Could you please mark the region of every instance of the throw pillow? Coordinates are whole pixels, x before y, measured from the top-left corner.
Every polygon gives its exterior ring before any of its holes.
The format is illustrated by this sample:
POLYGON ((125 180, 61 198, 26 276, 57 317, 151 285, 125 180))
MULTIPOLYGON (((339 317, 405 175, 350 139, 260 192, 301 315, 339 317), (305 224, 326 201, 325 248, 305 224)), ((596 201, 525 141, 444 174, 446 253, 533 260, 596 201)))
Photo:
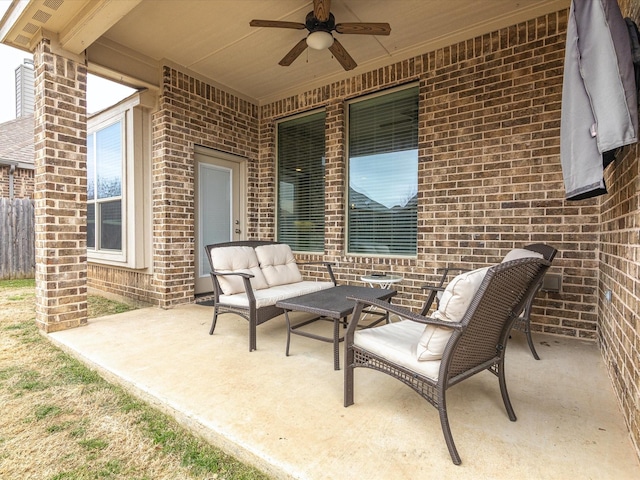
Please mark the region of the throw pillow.
MULTIPOLYGON (((463 273, 455 277, 447 286, 444 291, 437 310, 431 317, 445 321, 456 322, 460 321, 464 315, 490 267, 486 267, 463 273)), ((418 343, 416 351, 418 360, 424 361, 439 360, 452 333, 452 329, 431 325, 427 325, 418 343)))

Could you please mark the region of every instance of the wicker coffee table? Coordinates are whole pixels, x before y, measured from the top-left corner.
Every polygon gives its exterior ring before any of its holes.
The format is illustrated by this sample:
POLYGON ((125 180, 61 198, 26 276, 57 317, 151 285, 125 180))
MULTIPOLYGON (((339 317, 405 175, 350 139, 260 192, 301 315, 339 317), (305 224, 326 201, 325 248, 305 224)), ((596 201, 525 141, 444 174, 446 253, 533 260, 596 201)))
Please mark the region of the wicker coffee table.
MULTIPOLYGON (((275 306, 283 309, 287 325, 287 336, 286 355, 289 356, 290 336, 294 334, 326 342, 332 342, 334 347, 334 370, 340 370, 339 349, 339 344, 343 339, 339 334, 339 326, 347 324, 347 316, 353 312, 355 302, 346 297, 355 297, 388 301, 397 294, 396 290, 345 285, 341 285, 309 294, 278 301, 275 306), (318 320, 326 320, 333 321, 333 337, 326 337, 298 329, 318 320), (289 311, 298 311, 317 315, 318 316, 293 325, 290 320, 289 311)), ((388 320, 387 314, 379 314, 380 318, 368 326, 372 326, 382 320, 388 320)))

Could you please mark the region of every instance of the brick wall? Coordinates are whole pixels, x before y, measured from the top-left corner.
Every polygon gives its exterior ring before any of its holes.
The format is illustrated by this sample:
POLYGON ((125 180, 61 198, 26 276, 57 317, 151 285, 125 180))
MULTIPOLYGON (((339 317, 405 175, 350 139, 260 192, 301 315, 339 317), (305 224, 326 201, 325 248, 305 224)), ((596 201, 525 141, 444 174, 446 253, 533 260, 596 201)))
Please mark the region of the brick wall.
POLYGON ((259 194, 257 162, 258 152, 258 109, 256 105, 170 67, 164 67, 162 75, 162 89, 157 110, 152 114, 152 191, 153 265, 151 271, 136 271, 102 265, 89 265, 89 287, 138 302, 166 307, 194 301, 195 182, 194 146, 200 145, 240 157, 248 159, 247 216, 247 236, 258 237, 258 215, 256 198, 259 194))
POLYGON ((104 265, 92 264, 88 264, 88 287, 97 290, 102 294, 109 293, 112 298, 136 305, 144 306, 144 305, 156 303, 151 284, 152 275, 144 271, 136 271, 124 269, 104 265))
MULTIPOLYGON (((326 108, 326 201, 325 258, 338 263, 335 270, 341 282, 360 284, 360 276, 374 270, 390 270, 404 276, 398 301, 415 309, 425 300, 419 285, 435 279, 435 269, 450 264, 475 268, 499 261, 509 249, 530 243, 546 241, 560 250, 551 271, 564 277, 561 294, 541 293, 532 314, 535 330, 595 340, 598 266, 596 249, 598 220, 597 200, 565 205, 559 154, 560 105, 567 12, 559 12, 426 54, 261 107, 261 169, 268 178, 275 162, 274 121, 312 108, 326 108), (419 205, 418 254, 416 259, 382 258, 344 255, 345 231, 344 193, 346 184, 345 143, 345 101, 379 90, 411 82, 420 83, 419 124, 419 205)), ((275 202, 275 185, 260 184, 261 233, 273 234, 273 206, 275 202)))
MULTIPOLYGON (((34 171, 20 168, 16 168, 13 174, 13 180, 14 198, 33 198, 34 186, 34 171)), ((9 198, 10 190, 10 166, 0 166, 0 198, 9 198)))
MULTIPOLYGON (((610 193, 601 198, 599 228, 599 257, 600 277, 597 285, 599 301, 598 315, 599 319, 598 340, 633 442, 640 455, 640 359, 640 321, 638 315, 640 311, 640 226, 639 222, 640 194, 639 150, 637 144, 625 148, 623 157, 610 165, 605 172, 605 180, 610 193), (611 292, 611 302, 605 299, 606 292, 611 292)), ((619 0, 622 14, 640 22, 640 0, 619 0)))
POLYGON ((276 150, 276 129, 274 124, 270 122, 261 125, 259 131, 259 147, 258 161, 256 167, 258 174, 256 183, 249 186, 256 189, 258 201, 254 202, 254 207, 252 211, 254 215, 252 219, 254 223, 256 230, 253 235, 247 235, 247 239, 274 239, 276 220, 274 198, 275 200, 275 188, 276 166, 273 160, 276 150))
POLYGON ((36 226, 35 242, 36 256, 36 324, 47 333, 85 324, 87 320, 86 253, 86 217, 87 211, 86 184, 86 67, 83 63, 62 57, 52 51, 51 42, 45 38, 37 45, 34 54, 35 78, 35 206, 36 226))
MULTIPOLYGON (((248 215, 247 224, 255 228, 257 171, 258 110, 256 105, 169 67, 164 67, 163 72, 163 90, 158 111, 153 116, 152 148, 153 162, 153 277, 151 282, 159 306, 165 306, 192 301, 194 296, 194 191, 194 145, 197 144, 248 159, 248 215)), ((255 231, 249 230, 248 234, 253 235, 255 231)))
POLYGON ((640 453, 640 385, 638 381, 640 374, 640 324, 638 314, 640 310, 640 228, 638 224, 640 199, 640 194, 637 187, 640 183, 638 171, 639 154, 637 145, 633 145, 622 160, 617 160, 606 172, 606 180, 610 193, 602 203, 602 217, 599 254, 601 271, 598 286, 598 294, 600 298, 598 315, 600 319, 598 338, 612 382, 636 448, 640 453), (606 292, 611 292, 611 302, 605 299, 606 292))

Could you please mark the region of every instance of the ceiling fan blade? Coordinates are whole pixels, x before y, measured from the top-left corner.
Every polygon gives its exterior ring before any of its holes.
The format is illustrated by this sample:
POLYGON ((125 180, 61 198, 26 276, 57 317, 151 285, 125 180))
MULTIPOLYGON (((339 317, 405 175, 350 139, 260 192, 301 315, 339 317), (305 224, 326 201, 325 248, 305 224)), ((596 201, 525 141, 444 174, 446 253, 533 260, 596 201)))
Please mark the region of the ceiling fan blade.
POLYGON ((380 35, 389 35, 391 31, 390 25, 387 23, 341 23, 335 25, 335 31, 342 34, 357 34, 380 35))
POLYGON ((330 0, 313 0, 313 9, 315 18, 320 22, 325 22, 329 19, 330 13, 330 0))
POLYGON ((296 22, 277 21, 269 20, 250 20, 250 27, 268 27, 283 28, 296 29, 301 30, 306 28, 305 24, 296 22))
POLYGON ((333 43, 329 48, 329 49, 345 70, 348 71, 354 69, 357 65, 353 59, 347 52, 336 38, 333 43))
POLYGON ((306 38, 299 41, 283 58, 279 63, 282 66, 287 66, 291 65, 294 60, 307 48, 306 38))

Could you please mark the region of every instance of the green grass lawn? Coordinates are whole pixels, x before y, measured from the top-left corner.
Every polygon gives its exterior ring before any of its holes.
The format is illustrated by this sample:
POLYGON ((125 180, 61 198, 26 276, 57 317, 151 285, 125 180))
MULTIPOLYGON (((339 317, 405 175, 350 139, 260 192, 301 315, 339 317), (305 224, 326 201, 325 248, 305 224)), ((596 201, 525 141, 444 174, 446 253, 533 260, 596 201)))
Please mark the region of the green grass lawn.
MULTIPOLYGON (((0 281, 0 403, 2 410, 0 417, 0 478, 61 480, 104 479, 150 480, 175 479, 268 479, 261 472, 234 459, 184 428, 172 418, 103 379, 100 375, 50 343, 35 327, 35 290, 34 279, 0 281)), ((88 300, 89 318, 126 311, 135 307, 90 295, 88 300)))

